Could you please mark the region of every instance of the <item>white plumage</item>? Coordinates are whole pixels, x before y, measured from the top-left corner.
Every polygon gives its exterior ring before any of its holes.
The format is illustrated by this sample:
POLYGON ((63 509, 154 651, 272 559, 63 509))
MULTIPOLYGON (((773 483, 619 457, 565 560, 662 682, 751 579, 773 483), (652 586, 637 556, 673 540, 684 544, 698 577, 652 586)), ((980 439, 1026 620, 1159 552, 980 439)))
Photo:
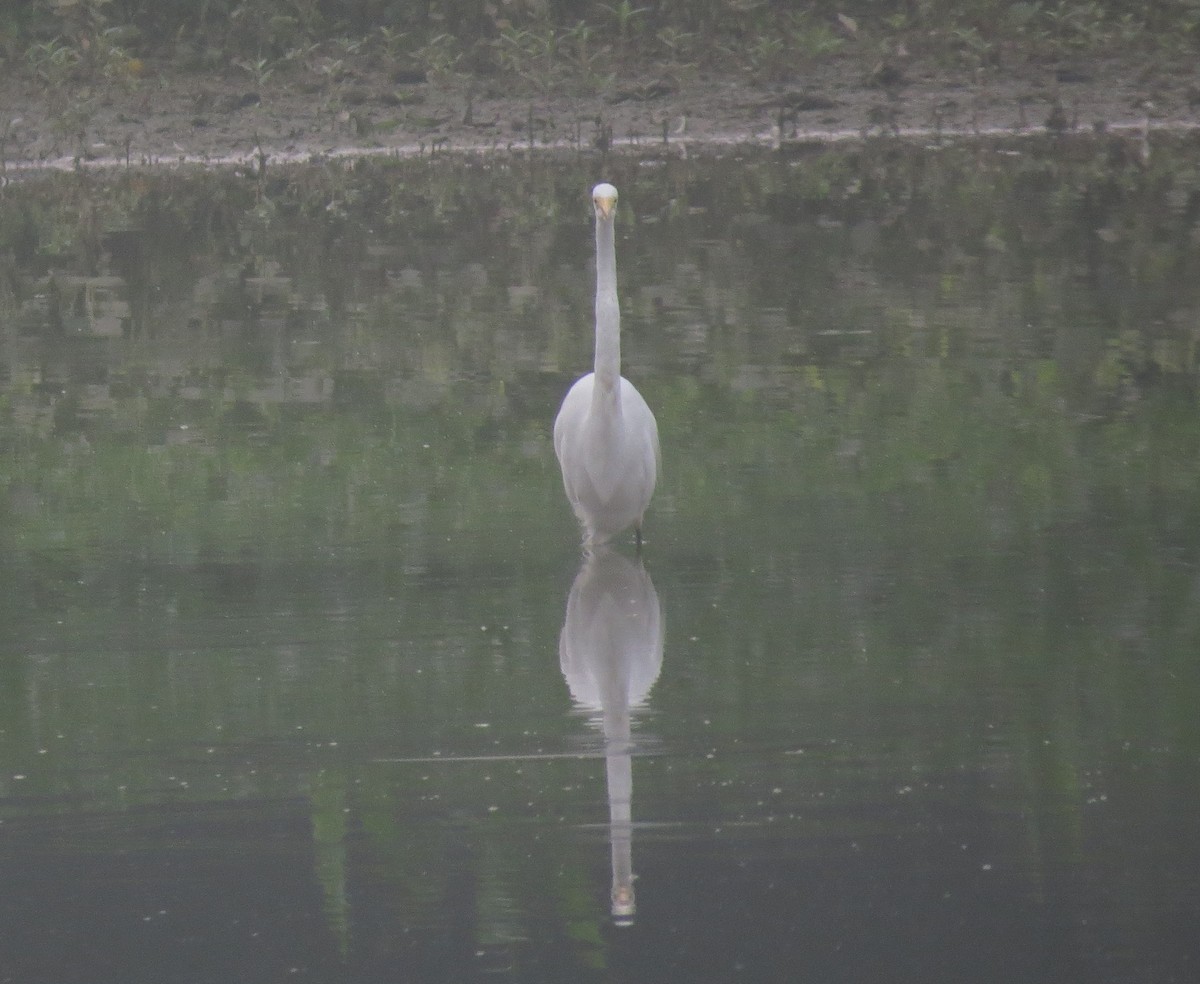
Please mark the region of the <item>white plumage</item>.
POLYGON ((585 547, 599 546, 632 525, 640 545, 643 516, 652 497, 660 468, 660 449, 655 416, 633 384, 620 375, 620 318, 617 294, 614 225, 617 190, 610 183, 597 184, 592 193, 596 219, 596 256, 595 345, 594 371, 577 380, 565 397, 554 424, 554 445, 568 499, 582 526, 585 547))

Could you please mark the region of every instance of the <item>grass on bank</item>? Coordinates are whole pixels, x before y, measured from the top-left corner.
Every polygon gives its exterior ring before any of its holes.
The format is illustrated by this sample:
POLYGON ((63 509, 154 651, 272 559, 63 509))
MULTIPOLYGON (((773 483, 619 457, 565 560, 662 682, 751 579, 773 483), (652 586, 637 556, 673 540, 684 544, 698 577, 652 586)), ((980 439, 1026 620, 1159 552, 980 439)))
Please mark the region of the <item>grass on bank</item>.
POLYGON ((850 52, 867 59, 924 58, 946 66, 982 70, 1013 65, 1030 58, 1096 57, 1139 50, 1161 56, 1194 56, 1200 45, 1200 0, 1168 0, 1150 5, 1120 0, 965 0, 865 0, 796 2, 787 0, 623 0, 603 4, 570 0, 519 0, 482 4, 469 0, 148 0, 37 0, 0 7, 0 68, 30 75, 50 86, 88 83, 134 84, 154 66, 187 71, 240 71, 257 84, 289 69, 337 75, 362 62, 403 77, 486 79, 536 92, 564 84, 600 90, 631 69, 663 73, 721 70, 764 81, 789 81, 817 61, 850 52))

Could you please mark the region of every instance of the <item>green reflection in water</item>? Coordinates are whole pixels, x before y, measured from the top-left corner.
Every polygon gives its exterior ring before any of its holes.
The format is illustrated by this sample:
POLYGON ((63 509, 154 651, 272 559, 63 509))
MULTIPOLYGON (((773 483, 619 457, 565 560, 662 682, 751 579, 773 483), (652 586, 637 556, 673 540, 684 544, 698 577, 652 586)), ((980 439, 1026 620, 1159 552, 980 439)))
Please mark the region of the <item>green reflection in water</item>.
MULTIPOLYGON (((1 791, 11 812, 122 808, 143 804, 308 795, 327 920, 344 956, 355 925, 345 883, 354 864, 370 869, 411 923, 469 907, 475 944, 501 967, 551 923, 582 967, 606 962, 604 886, 567 831, 602 818, 603 759, 547 759, 581 740, 553 660, 578 539, 549 450, 549 425, 565 387, 590 360, 590 163, 448 160, 317 165, 254 177, 214 174, 62 175, 7 189, 0 206, 0 551, 1 791), (446 766, 387 760, 499 756, 446 766)), ((1096 864, 1126 826, 1173 831, 1199 755, 1194 605, 1200 449, 1195 400, 1200 192, 1194 140, 1156 144, 1148 160, 1127 140, 919 148, 885 142, 778 157, 614 162, 627 373, 647 395, 663 432, 665 477, 648 519, 648 561, 671 630, 646 730, 671 753, 634 760, 634 818, 819 844, 848 823, 821 802, 857 803, 864 838, 888 828, 874 808, 901 789, 935 815, 969 775, 980 784, 967 798, 1039 892, 1061 865, 1096 864), (1119 824, 1094 818, 1110 797, 1124 802, 1119 824)), ((1118 878, 1130 912, 1150 912, 1171 884, 1134 866, 1118 878)))

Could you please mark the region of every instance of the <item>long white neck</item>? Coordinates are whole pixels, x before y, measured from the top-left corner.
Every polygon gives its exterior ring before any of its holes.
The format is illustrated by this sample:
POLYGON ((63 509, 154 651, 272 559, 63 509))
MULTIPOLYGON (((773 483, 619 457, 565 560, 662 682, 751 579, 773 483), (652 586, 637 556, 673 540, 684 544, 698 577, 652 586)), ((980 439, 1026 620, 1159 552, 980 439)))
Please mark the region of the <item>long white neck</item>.
POLYGON ((594 369, 597 387, 601 391, 616 391, 620 375, 620 317, 616 281, 616 265, 613 216, 606 219, 597 215, 596 230, 596 260, 597 276, 595 306, 595 354, 594 369))

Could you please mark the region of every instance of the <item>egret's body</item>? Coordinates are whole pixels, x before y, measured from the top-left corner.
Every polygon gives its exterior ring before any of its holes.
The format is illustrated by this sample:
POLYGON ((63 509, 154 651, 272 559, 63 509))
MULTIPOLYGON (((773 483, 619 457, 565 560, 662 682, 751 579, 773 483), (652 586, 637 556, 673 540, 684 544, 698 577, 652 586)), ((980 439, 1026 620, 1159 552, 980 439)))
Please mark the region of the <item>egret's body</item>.
POLYGON ((566 494, 584 530, 584 546, 596 546, 633 525, 640 544, 643 516, 654 492, 660 465, 659 441, 655 416, 633 384, 620 375, 620 318, 617 294, 614 231, 616 188, 603 183, 592 190, 596 216, 596 255, 595 348, 594 371, 577 380, 565 397, 554 425, 554 448, 560 464, 566 494))

